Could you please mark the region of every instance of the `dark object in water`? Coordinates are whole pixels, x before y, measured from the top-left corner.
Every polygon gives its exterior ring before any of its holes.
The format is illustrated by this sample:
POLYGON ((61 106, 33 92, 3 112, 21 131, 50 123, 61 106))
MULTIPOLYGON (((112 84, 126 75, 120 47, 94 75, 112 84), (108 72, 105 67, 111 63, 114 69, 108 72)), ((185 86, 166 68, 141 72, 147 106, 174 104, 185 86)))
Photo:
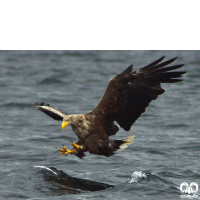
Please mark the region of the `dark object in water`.
POLYGON ((99 182, 73 177, 65 173, 61 170, 51 167, 50 168, 44 167, 37 167, 41 169, 39 172, 43 175, 44 180, 49 183, 50 183, 49 188, 52 191, 58 195, 59 192, 59 195, 68 194, 73 194, 80 193, 86 191, 95 191, 104 190, 111 187, 115 187, 112 185, 111 185, 99 182))

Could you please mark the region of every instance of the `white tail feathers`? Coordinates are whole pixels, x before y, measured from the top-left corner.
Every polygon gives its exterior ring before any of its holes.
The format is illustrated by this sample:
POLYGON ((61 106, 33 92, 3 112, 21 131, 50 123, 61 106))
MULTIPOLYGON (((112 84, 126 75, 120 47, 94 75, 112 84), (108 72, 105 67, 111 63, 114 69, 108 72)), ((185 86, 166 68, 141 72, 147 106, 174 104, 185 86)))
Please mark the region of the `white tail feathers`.
POLYGON ((119 140, 125 142, 121 144, 119 150, 125 150, 125 148, 129 147, 127 145, 133 144, 132 143, 134 140, 135 135, 133 135, 125 138, 123 138, 119 139, 119 140))

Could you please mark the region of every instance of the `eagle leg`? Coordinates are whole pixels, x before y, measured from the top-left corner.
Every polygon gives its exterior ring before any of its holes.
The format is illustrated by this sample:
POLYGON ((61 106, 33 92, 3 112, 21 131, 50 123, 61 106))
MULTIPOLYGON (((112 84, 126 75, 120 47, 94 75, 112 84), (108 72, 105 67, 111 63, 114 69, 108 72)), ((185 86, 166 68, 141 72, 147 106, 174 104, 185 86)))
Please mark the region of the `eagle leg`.
POLYGON ((76 151, 73 151, 74 150, 78 151, 76 150, 83 149, 83 147, 78 145, 73 142, 71 144, 74 148, 75 149, 71 150, 74 152, 76 151))

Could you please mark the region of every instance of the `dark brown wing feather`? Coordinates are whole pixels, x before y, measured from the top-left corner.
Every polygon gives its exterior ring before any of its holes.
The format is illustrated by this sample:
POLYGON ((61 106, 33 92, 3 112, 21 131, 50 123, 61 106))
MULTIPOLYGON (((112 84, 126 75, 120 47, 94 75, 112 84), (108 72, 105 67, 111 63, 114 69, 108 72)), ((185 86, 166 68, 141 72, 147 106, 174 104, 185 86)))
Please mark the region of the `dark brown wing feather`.
MULTIPOLYGON (((125 71, 111 79, 103 96, 99 103, 93 111, 97 117, 96 119, 101 121, 102 123, 106 124, 106 127, 112 127, 115 120, 124 130, 128 131, 136 120, 140 117, 141 114, 145 112, 146 107, 148 107, 151 101, 157 99, 158 95, 161 95, 165 90, 161 88, 160 83, 170 83, 179 82, 183 80, 179 78, 186 72, 182 71, 169 72, 182 67, 184 65, 178 65, 167 67, 165 67, 176 60, 176 58, 171 59, 165 62, 159 63, 165 58, 163 57, 150 64, 136 71, 132 72, 132 65, 128 67, 125 71)), ((110 134, 107 132, 108 136, 110 134)))

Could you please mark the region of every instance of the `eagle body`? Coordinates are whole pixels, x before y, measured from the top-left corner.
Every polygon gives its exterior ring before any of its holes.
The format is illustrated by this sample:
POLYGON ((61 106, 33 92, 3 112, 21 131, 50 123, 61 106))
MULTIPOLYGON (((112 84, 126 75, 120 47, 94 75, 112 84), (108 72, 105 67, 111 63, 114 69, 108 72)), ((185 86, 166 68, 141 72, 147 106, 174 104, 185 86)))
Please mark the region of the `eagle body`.
POLYGON ((184 65, 167 66, 176 60, 176 57, 164 62, 160 62, 165 58, 163 57, 133 72, 133 64, 121 73, 110 79, 108 85, 104 94, 95 108, 91 112, 84 114, 77 114, 67 115, 53 108, 48 103, 47 105, 35 103, 35 106, 40 110, 55 120, 62 121, 62 128, 64 129, 69 125, 71 125, 73 131, 79 139, 77 143, 72 143, 73 149, 68 151, 65 146, 63 150, 59 149, 57 150, 64 152, 60 154, 73 154, 81 158, 85 156, 84 152, 88 151, 93 154, 108 156, 112 156, 116 150, 125 148, 127 144, 132 144, 134 136, 131 136, 117 140, 110 140, 109 137, 116 134, 119 130, 119 128, 116 123, 126 131, 129 131, 134 123, 145 111, 152 100, 155 100, 166 91, 161 87, 161 83, 173 83, 183 81, 180 78, 186 71, 173 71, 180 68, 184 65))

